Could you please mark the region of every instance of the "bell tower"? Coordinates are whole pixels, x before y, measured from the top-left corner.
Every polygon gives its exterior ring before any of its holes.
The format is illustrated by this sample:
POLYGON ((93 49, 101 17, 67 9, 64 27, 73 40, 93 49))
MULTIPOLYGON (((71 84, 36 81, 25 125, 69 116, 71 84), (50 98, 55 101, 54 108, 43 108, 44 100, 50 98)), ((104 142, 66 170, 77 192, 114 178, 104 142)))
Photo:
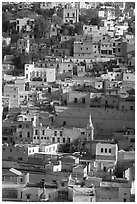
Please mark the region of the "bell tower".
POLYGON ((87 125, 86 131, 87 141, 95 140, 94 139, 94 127, 92 122, 91 113, 89 116, 89 121, 87 125))

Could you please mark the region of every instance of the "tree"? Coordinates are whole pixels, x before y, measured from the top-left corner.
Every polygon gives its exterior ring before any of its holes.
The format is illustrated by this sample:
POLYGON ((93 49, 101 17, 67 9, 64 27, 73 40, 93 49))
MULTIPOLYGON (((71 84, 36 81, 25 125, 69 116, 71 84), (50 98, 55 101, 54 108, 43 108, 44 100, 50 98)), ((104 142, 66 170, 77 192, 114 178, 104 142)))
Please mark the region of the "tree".
POLYGON ((24 53, 20 54, 19 55, 14 57, 13 62, 13 63, 15 66, 15 71, 18 71, 23 73, 24 69, 24 65, 30 62, 31 58, 32 57, 28 54, 22 54, 24 53))
POLYGON ((75 23, 75 33, 79 34, 83 34, 83 24, 81 23, 75 23))
POLYGON ((59 152, 68 153, 69 153, 70 148, 70 144, 68 143, 64 143, 66 144, 60 145, 59 150, 59 152))
POLYGON ((63 25, 63 22, 62 18, 56 15, 53 15, 51 19, 53 23, 57 24, 59 26, 63 25))
POLYGON ((97 10, 93 9, 83 9, 81 14, 80 17, 80 22, 82 22, 86 24, 99 25, 100 24, 100 20, 98 16, 97 10))
POLYGON ((48 21, 45 20, 43 16, 40 16, 35 19, 34 36, 36 38, 44 38, 46 33, 48 33, 50 30, 50 23, 49 25, 48 21))
POLYGON ((2 12, 2 32, 8 32, 10 23, 10 19, 12 18, 12 13, 7 11, 8 12, 2 12))

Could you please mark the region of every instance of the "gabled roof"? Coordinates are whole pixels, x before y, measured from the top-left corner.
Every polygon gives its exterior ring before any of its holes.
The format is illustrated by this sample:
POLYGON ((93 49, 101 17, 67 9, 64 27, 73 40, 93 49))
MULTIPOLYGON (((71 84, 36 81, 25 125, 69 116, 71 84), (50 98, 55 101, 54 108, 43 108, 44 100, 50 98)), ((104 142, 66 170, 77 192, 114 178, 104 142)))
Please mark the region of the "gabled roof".
POLYGON ((13 168, 12 168, 8 170, 7 170, 2 173, 3 176, 18 176, 25 175, 23 173, 13 168))
POLYGON ((12 167, 9 171, 17 175, 18 176, 22 175, 22 172, 19 171, 13 168, 12 167))

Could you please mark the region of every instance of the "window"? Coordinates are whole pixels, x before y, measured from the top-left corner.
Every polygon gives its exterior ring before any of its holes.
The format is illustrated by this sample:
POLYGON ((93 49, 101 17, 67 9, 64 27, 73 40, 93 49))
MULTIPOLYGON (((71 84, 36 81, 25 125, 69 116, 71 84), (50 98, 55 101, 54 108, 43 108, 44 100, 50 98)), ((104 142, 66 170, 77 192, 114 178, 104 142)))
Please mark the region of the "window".
POLYGON ((135 139, 133 138, 129 141, 131 142, 135 142, 135 139))
POLYGON ((109 149, 109 153, 111 153, 111 149, 109 149))
POLYGON ((12 149, 10 149, 10 152, 12 152, 12 149))
POLYGON ((22 157, 18 157, 18 160, 22 161, 22 157))
POLYGON ((124 197, 123 202, 126 202, 126 198, 125 199, 124 197))
POLYGON ((49 140, 49 137, 47 137, 47 140, 49 140))
POLYGON ((45 130, 42 130, 42 135, 46 134, 45 133, 45 130))
POLYGON ((27 135, 28 139, 30 136, 30 132, 28 132, 27 135))
POLYGON ((77 98, 74 98, 74 103, 77 103, 77 98))
POLYGON ((51 152, 51 146, 49 149, 49 152, 51 152))
POLYGON ((54 144, 55 142, 55 138, 53 136, 52 141, 54 144))
POLYGON ((38 135, 38 130, 36 128, 35 133, 35 135, 38 135))
POLYGON ((122 51, 120 50, 122 49, 118 48, 118 52, 122 51))
POLYGON ((70 67, 70 64, 68 64, 68 67, 70 67))
POLYGON ((85 132, 81 132, 82 135, 85 135, 85 132))
POLYGON ((36 138, 39 139, 39 136, 36 138))
POLYGON ((68 136, 67 141, 69 144, 70 142, 70 138, 68 136))
POLYGON ((69 13, 67 13, 67 17, 69 17, 69 13))
POLYGON ((29 150, 29 153, 31 153, 31 150, 29 150))
POLYGON ((22 128, 22 125, 19 125, 19 128, 22 128))
POLYGON ((43 140, 43 137, 40 138, 43 140))
POLYGON ((85 98, 82 98, 82 103, 85 103, 85 98))
POLYGON ((19 136, 22 137, 22 132, 19 132, 19 136))
POLYGON ((65 143, 65 138, 63 138, 63 143, 65 143))
POLYGON ((105 153, 107 153, 107 148, 105 148, 105 153))
POLYGON ((130 106, 130 110, 134 110, 134 106, 130 106))
POLYGON ((33 138, 36 139, 36 137, 33 138))
POLYGON ((60 143, 60 138, 58 136, 57 141, 58 142, 60 143))
POLYGON ((57 131, 54 131, 54 136, 57 136, 57 131))
POLYGON ((27 200, 30 200, 30 195, 25 195, 27 196, 27 200))
POLYGON ((67 125, 66 124, 66 121, 63 121, 63 126, 67 125))
POLYGON ((60 136, 62 136, 62 131, 60 131, 60 136))
POLYGON ((43 138, 46 139, 46 137, 43 138))
POLYGON ((75 13, 73 13, 73 17, 75 17, 75 13))
POLYGON ((103 148, 101 148, 101 152, 103 153, 103 148))
POLYGON ((89 49, 87 48, 86 48, 87 50, 89 49))

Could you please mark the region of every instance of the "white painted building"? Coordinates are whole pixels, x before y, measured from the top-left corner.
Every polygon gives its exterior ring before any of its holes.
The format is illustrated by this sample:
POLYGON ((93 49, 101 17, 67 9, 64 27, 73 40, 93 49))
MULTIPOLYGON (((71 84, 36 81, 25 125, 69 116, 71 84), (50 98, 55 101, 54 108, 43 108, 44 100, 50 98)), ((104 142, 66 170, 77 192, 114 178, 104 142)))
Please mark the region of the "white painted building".
POLYGON ((108 142, 109 143, 102 143, 100 142, 96 144, 96 152, 95 167, 99 170, 104 169, 102 170, 107 171, 108 168, 112 168, 112 170, 115 166, 117 162, 118 152, 118 148, 117 144, 112 144, 108 142))
POLYGON ((34 63, 32 64, 25 64, 25 73, 26 81, 31 82, 29 81, 33 81, 33 79, 37 78, 41 78, 41 81, 50 82, 54 82, 56 79, 56 68, 54 67, 46 67, 47 65, 42 66, 40 65, 35 65, 34 63))
POLYGON ((57 143, 51 144, 53 143, 45 145, 43 144, 44 145, 40 145, 40 154, 42 152, 46 154, 56 154, 58 150, 59 143, 57 143))
POLYGON ((38 126, 33 128, 33 142, 34 144, 38 144, 42 143, 45 144, 54 143, 58 143, 63 144, 61 143, 71 142, 76 139, 82 137, 86 137, 86 129, 84 128, 62 128, 49 128, 42 126, 38 126))

